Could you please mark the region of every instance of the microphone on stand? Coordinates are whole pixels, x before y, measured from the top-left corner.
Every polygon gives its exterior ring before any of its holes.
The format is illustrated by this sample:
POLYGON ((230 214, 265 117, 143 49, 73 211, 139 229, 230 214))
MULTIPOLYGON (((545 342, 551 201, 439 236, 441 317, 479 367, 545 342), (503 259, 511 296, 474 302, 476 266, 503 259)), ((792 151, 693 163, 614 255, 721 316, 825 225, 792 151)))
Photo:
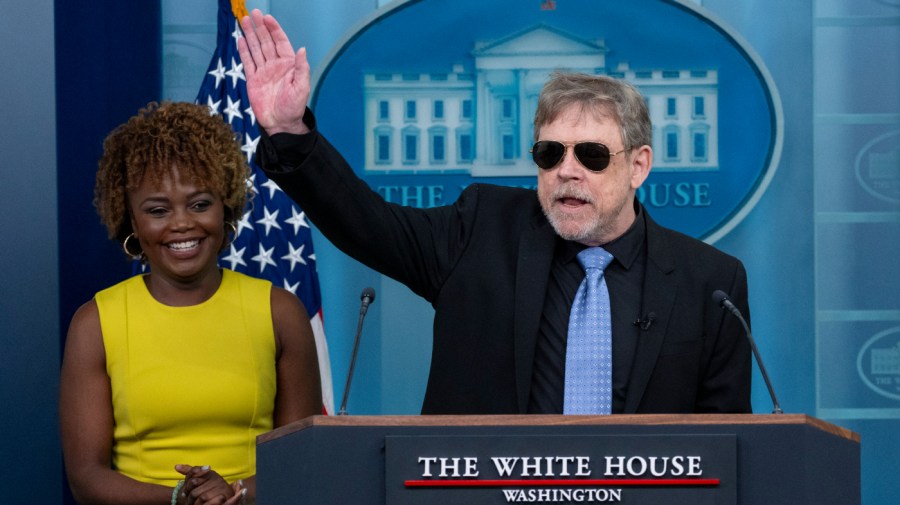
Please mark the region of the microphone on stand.
POLYGON ((741 323, 744 329, 757 363, 759 367, 771 398, 773 405, 773 414, 784 414, 777 399, 773 388, 749 327, 738 308, 731 302, 726 294, 720 290, 715 290, 712 296, 714 301, 721 307, 731 312, 741 323))
POLYGON ((374 289, 370 287, 365 287, 360 295, 361 303, 359 316, 351 358, 341 405, 337 415, 347 415, 346 407, 357 356, 364 319, 369 306, 375 300, 375 293, 374 289))

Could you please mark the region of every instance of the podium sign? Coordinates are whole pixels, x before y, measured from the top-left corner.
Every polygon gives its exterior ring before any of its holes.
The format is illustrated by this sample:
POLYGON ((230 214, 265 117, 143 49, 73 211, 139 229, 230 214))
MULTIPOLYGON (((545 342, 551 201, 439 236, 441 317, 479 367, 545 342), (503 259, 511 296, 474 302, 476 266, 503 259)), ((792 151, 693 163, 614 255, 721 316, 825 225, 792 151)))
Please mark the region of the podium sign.
POLYGON ((643 415, 575 416, 547 415, 463 416, 314 416, 259 436, 257 442, 257 504, 262 505, 341 504, 364 505, 546 503, 576 503, 754 505, 860 505, 860 447, 858 434, 805 415, 703 415, 643 415))
POLYGON ((732 435, 623 435, 593 435, 571 436, 386 436, 386 503, 393 505, 487 505, 517 502, 544 503, 610 503, 686 505, 710 504, 736 505, 736 437, 732 435))

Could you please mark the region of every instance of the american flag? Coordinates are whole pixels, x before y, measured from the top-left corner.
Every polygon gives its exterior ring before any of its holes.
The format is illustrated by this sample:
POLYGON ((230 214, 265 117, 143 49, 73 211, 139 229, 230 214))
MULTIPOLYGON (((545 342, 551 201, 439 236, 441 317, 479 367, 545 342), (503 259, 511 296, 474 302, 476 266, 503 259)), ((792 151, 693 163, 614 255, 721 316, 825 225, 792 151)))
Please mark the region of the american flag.
POLYGON ((310 227, 303 212, 263 172, 252 160, 261 136, 247 96, 246 81, 236 42, 243 35, 235 17, 245 15, 244 1, 219 0, 217 46, 197 97, 197 103, 207 105, 211 114, 218 114, 229 123, 241 139, 242 149, 251 168, 251 183, 255 194, 242 217, 236 224, 237 231, 230 247, 221 254, 220 265, 259 278, 263 278, 296 294, 301 300, 311 318, 311 323, 317 346, 321 378, 324 410, 329 414, 334 414, 333 389, 330 362, 323 324, 321 296, 310 227))

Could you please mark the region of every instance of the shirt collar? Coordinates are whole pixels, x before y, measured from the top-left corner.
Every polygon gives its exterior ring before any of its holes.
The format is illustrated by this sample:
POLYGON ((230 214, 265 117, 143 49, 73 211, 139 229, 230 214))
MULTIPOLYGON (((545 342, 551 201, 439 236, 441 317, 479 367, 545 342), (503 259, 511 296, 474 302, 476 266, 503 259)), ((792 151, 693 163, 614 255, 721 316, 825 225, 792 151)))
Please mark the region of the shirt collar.
MULTIPOLYGON (((627 270, 631 268, 641 252, 646 236, 645 213, 642 206, 635 200, 634 206, 636 214, 635 220, 624 234, 610 242, 601 246, 614 256, 615 260, 627 270)), ((559 251, 559 257, 564 263, 575 260, 577 254, 588 246, 577 242, 565 240, 557 235, 559 251)))

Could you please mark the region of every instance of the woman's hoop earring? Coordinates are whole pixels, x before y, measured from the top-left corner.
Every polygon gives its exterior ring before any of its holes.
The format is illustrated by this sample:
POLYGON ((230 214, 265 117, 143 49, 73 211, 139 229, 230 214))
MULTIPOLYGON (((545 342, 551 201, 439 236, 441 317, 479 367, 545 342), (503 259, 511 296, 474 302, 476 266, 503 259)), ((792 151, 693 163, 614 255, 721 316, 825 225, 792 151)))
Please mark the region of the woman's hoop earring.
POLYGON ((222 249, 223 250, 229 247, 234 241, 237 237, 237 228, 233 221, 225 221, 226 234, 226 238, 224 243, 222 249), (229 232, 231 236, 231 240, 228 240, 229 232))
POLYGON ((136 254, 129 250, 128 244, 130 239, 136 239, 135 233, 130 233, 122 243, 122 247, 125 253, 130 257, 135 260, 142 261, 144 257, 144 253, 141 249, 136 254))

